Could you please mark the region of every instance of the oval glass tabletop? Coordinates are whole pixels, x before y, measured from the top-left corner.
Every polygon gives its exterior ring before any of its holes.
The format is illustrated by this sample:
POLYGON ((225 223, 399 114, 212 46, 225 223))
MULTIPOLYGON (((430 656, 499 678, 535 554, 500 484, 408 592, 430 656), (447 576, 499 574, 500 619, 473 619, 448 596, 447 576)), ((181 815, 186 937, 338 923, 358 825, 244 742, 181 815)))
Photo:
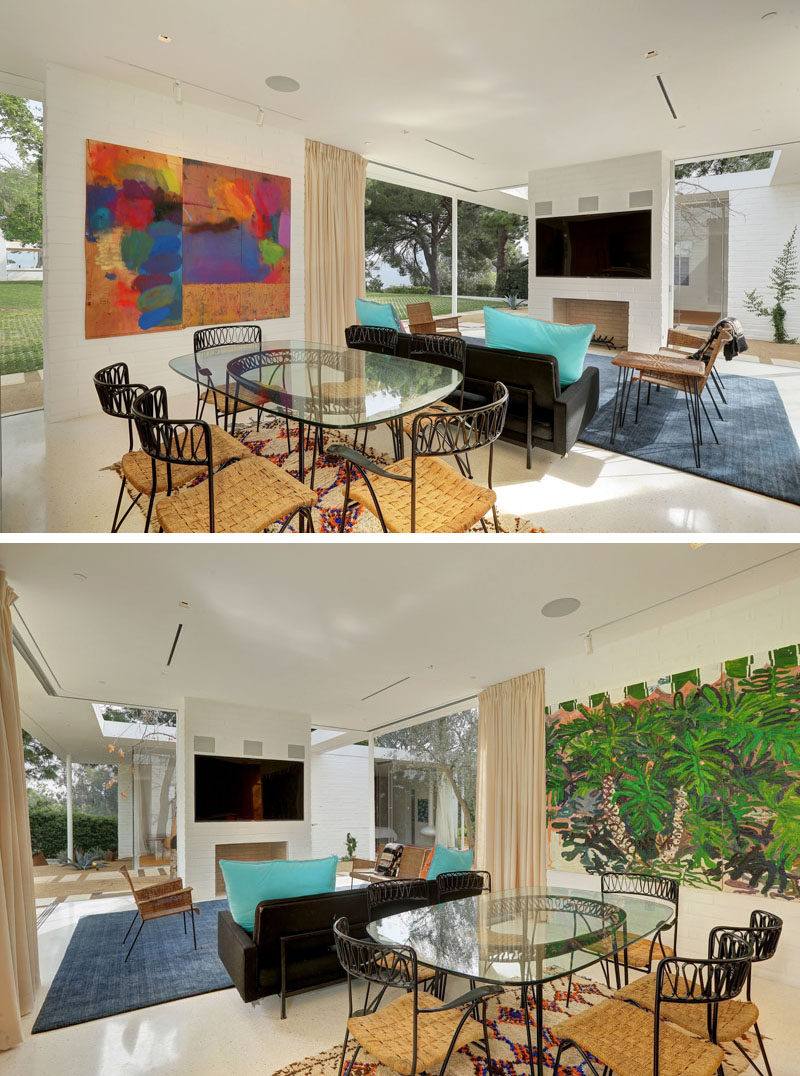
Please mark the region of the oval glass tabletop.
POLYGON ((367 928, 370 937, 383 944, 413 947, 421 963, 466 978, 512 986, 546 982, 590 966, 671 923, 674 912, 673 905, 650 898, 620 894, 607 895, 604 901, 598 892, 561 888, 527 888, 474 896, 417 909, 371 922, 367 928))
POLYGON ((254 351, 252 344, 230 345, 199 353, 196 362, 194 353, 173 358, 169 365, 175 372, 205 387, 213 387, 228 400, 229 414, 235 409, 237 397, 246 402, 242 408, 257 406, 277 416, 324 427, 353 428, 398 418, 444 399, 459 387, 462 375, 452 369, 407 358, 299 341, 277 341, 254 351))

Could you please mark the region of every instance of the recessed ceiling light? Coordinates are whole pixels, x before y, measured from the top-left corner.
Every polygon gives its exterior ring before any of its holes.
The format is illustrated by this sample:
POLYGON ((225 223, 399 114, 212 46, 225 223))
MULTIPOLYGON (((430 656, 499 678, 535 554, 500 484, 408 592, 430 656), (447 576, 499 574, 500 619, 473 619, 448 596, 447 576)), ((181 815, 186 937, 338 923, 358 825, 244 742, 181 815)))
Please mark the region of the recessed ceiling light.
POLYGON ((274 75, 266 78, 265 83, 269 88, 278 92, 288 93, 295 92, 300 88, 299 82, 293 78, 283 75, 274 75))
POLYGON ((645 53, 645 59, 650 59, 655 58, 658 54, 657 50, 650 50, 645 53))
POLYGON ((170 35, 164 34, 162 33, 157 35, 157 40, 162 43, 166 43, 167 44, 172 43, 172 39, 170 35))
POLYGON ((178 605, 182 608, 189 608, 191 604, 187 601, 179 601, 178 605))
POLYGON ((578 599, 570 597, 563 597, 551 601, 547 603, 542 607, 541 612, 543 616, 551 618, 558 618, 567 616, 575 612, 580 607, 581 603, 578 599))

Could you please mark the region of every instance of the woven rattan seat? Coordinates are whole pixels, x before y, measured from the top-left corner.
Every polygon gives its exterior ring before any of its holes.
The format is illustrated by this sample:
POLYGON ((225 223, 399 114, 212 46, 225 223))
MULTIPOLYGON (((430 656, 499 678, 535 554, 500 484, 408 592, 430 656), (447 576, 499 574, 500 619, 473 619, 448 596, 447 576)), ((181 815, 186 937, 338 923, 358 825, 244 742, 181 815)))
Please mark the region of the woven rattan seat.
POLYGON ((412 437, 413 429, 413 423, 415 415, 423 411, 427 413, 432 412, 456 412, 457 408, 444 402, 438 402, 408 414, 402 419, 402 427, 405 434, 412 437))
MULTIPOLYGON (((251 455, 248 459, 237 461, 216 474, 214 481, 214 519, 216 532, 254 533, 262 531, 273 523, 303 506, 311 507, 317 502, 317 494, 268 460, 251 455)), ((202 484, 163 499, 156 504, 157 518, 165 532, 209 533, 208 483, 202 484)))
MULTIPOLYGON (((748 1032, 758 1020, 759 1010, 753 1002, 734 999, 720 1002, 718 1008, 717 1041, 731 1041, 748 1032)), ((666 1019, 702 1038, 708 1038, 707 1006, 666 1002, 662 1001, 660 1012, 666 1019)), ((643 1008, 652 1012, 655 1006, 656 974, 650 974, 624 987, 615 993, 615 998, 634 1002, 643 1008)))
MULTIPOLYGON (((367 1016, 353 1016, 348 1021, 348 1029, 365 1050, 387 1067, 404 1076, 409 1076, 412 1070, 413 994, 409 993, 367 1016)), ((417 1073, 433 1068, 443 1060, 463 1012, 457 1008, 449 1011, 419 1016, 418 1025, 417 1073)), ((466 1020, 456 1040, 455 1050, 483 1037, 483 1028, 472 1018, 466 1020)), ((431 995, 421 993, 418 997, 418 1009, 436 1008, 443 1003, 431 995)))
MULTIPOLYGON (((643 937, 627 946, 627 964, 632 969, 649 968, 651 957, 651 941, 643 937)), ((589 950, 607 956, 613 956, 614 943, 610 937, 605 937, 585 947, 589 950)), ((656 942, 652 954, 655 961, 665 957, 674 957, 673 949, 667 945, 661 946, 656 942)), ((625 951, 618 949, 618 960, 623 963, 625 957, 625 951)))
MULTIPOLYGON (((466 478, 453 468, 436 457, 422 457, 417 459, 416 512, 416 532, 465 532, 482 519, 495 503, 495 493, 466 478)), ((411 532, 411 483, 400 482, 373 474, 370 478, 387 528, 391 532, 404 533, 411 532)), ((366 483, 362 480, 353 483, 350 488, 350 499, 375 514, 375 505, 366 483)), ((412 460, 406 458, 389 465, 384 469, 394 474, 410 476, 412 460)))
MULTIPOLYGON (((652 1014, 625 1002, 609 999, 553 1027, 552 1031, 557 1039, 570 1039, 595 1056, 617 1076, 646 1076, 653 1072, 654 1038, 654 1022, 652 1014)), ((721 1047, 687 1034, 665 1022, 660 1027, 659 1076, 714 1076, 725 1055, 721 1047)))
MULTIPOLYGON (((152 483, 152 461, 150 456, 142 449, 124 454, 121 464, 123 473, 128 482, 140 493, 150 495, 152 483)), ((222 464, 234 459, 244 459, 251 456, 251 451, 239 441, 216 425, 211 425, 213 455, 215 464, 222 464)), ((206 468, 202 466, 175 464, 171 468, 172 487, 176 489, 186 485, 206 473, 206 468)), ((168 489, 167 464, 161 461, 156 461, 156 493, 164 492, 168 489)))

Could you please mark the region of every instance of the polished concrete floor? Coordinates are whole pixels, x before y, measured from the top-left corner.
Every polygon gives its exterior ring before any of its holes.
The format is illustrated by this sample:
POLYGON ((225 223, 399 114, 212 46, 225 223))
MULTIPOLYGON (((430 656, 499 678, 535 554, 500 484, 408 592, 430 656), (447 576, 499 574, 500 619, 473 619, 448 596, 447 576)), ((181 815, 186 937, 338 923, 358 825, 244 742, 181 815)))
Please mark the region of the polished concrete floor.
MULTIPOLYGON (((257 1005, 246 1005, 233 988, 27 1037, 21 1046, 0 1055, 1 1076, 110 1076, 114 1074, 165 1076, 209 1076, 254 1073, 270 1076, 275 1070, 341 1042, 347 1011, 346 988, 340 984, 289 999, 287 1020, 280 1021, 278 1000, 269 997, 257 1005)), ((774 1076, 796 1076, 800 1070, 800 1026, 796 1015, 800 1010, 800 987, 788 987, 754 975, 753 993, 761 1012, 760 1025, 765 1036, 774 1076)), ((42 1002, 80 916, 133 908, 132 898, 111 899, 60 904, 44 922, 39 933, 42 984, 36 1009, 42 1002)), ((33 1025, 35 1013, 25 1019, 26 1032, 33 1025)))
MULTIPOLYGON (((565 460, 541 449, 534 452, 532 470, 526 470, 524 449, 501 442, 496 446, 494 476, 500 512, 518 516, 549 532, 664 533, 800 532, 800 507, 685 473, 578 443, 565 460)), ((119 459, 128 439, 125 425, 98 412, 95 416, 45 426, 42 411, 2 419, 2 529, 7 532, 107 532, 118 489, 117 477, 103 469, 119 459)), ((768 365, 744 359, 725 364, 725 372, 772 379, 777 383, 796 436, 800 439, 800 369, 795 365, 768 365)), ((170 401, 173 414, 194 407, 194 398, 177 396, 170 401)), ((142 527, 142 517, 134 510, 122 528, 133 533, 142 527)), ((371 435, 376 448, 389 447, 384 430, 371 435)), ((485 475, 485 463, 478 454, 474 469, 479 482, 485 475)))

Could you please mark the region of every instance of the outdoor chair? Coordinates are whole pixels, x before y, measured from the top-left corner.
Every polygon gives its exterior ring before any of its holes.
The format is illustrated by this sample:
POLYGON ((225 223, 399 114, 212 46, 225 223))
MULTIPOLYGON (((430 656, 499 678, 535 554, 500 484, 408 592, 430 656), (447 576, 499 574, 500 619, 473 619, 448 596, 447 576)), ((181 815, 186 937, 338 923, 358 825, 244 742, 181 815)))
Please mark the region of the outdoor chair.
POLYGON ((407 311, 409 327, 409 332, 434 335, 441 334, 449 334, 461 337, 458 315, 448 316, 433 316, 430 302, 426 302, 412 303, 407 304, 407 311))
POLYGON ((487 1000, 503 992, 499 986, 480 986, 447 1003, 419 990, 419 967, 416 952, 410 947, 393 947, 350 936, 348 919, 341 917, 334 922, 333 930, 338 958, 347 975, 349 1012, 338 1073, 342 1076, 350 1035, 356 1040, 357 1045, 349 1066, 350 1073, 362 1048, 391 1070, 404 1076, 416 1076, 437 1066, 440 1076, 445 1072, 453 1052, 472 1042, 481 1040, 486 1053, 486 1072, 492 1071, 487 1019, 487 1000), (354 1008, 353 981, 366 982, 367 988, 363 1006, 354 1008), (389 987, 404 991, 403 995, 381 1007, 381 1002, 389 987), (482 1012, 481 1023, 473 1018, 479 1006, 482 1012), (373 986, 378 989, 370 1001, 373 986))
POLYGON ((464 532, 479 523, 486 532, 485 516, 491 508, 496 532, 499 527, 492 484, 493 445, 502 433, 508 401, 508 389, 497 381, 492 404, 470 410, 449 412, 421 411, 413 419, 410 456, 383 467, 347 445, 331 446, 327 455, 341 457, 346 463, 345 486, 340 529, 344 532, 350 503, 354 502, 376 515, 384 532, 464 532), (464 454, 488 446, 488 488, 481 486, 443 461, 442 457, 464 454), (352 483, 353 469, 361 479, 352 483))
MULTIPOLYGON (((368 922, 430 905, 429 883, 424 879, 394 879, 371 883, 367 888, 367 896, 368 922)), ((418 967, 418 981, 427 989, 441 997, 443 992, 438 991, 439 984, 444 984, 445 977, 432 968, 420 963, 418 967)))
POLYGON ((136 911, 123 940, 124 945, 138 917, 142 920, 125 958, 127 962, 139 937, 145 922, 151 920, 178 914, 183 914, 184 933, 187 934, 186 913, 190 913, 193 935, 194 949, 197 949, 194 914, 200 914, 200 909, 192 904, 192 889, 184 887, 180 878, 159 884, 136 889, 127 868, 123 864, 119 871, 125 876, 131 889, 136 905, 136 911))
MULTIPOLYGON (((771 959, 777 948, 783 924, 778 915, 755 909, 751 914, 749 927, 717 926, 710 931, 708 947, 709 959, 718 949, 721 935, 735 935, 752 948, 752 955, 747 974, 746 1000, 728 1000, 721 1003, 716 1018, 716 1041, 733 1043, 757 1072, 763 1076, 761 1070, 737 1040, 752 1028, 756 1035, 768 1076, 773 1076, 758 1023, 759 1010, 751 999, 752 964, 771 959)), ((707 1019, 702 1010, 675 1004, 664 1004, 660 1009, 663 1018, 700 1037, 706 1035, 707 1019)), ((653 973, 619 990, 614 996, 619 999, 632 1002, 644 1009, 654 1011, 657 982, 653 973)))
POLYGON ((487 871, 474 870, 467 871, 445 872, 438 875, 435 881, 437 886, 439 903, 479 895, 484 892, 491 892, 492 886, 491 874, 487 871))
POLYGON ((215 474, 215 460, 212 427, 201 420, 169 420, 165 388, 158 386, 139 396, 133 405, 133 414, 144 450, 151 458, 154 473, 158 462, 165 464, 167 471, 167 495, 156 503, 156 514, 162 530, 171 533, 252 533, 262 531, 279 520, 284 519, 281 530, 285 530, 296 515, 300 515, 300 527, 314 531, 310 510, 317 500, 317 494, 270 461, 247 453, 247 458, 236 460, 215 474), (207 474, 207 480, 184 491, 174 491, 171 476, 175 465, 195 465, 207 474))
MULTIPOLYGON (((218 425, 221 414, 223 418, 224 428, 228 429, 228 417, 231 407, 225 385, 214 385, 212 371, 200 364, 202 352, 225 346, 240 344, 255 344, 260 350, 262 339, 261 327, 256 324, 233 324, 199 329, 194 334, 194 358, 197 375, 197 401, 195 419, 201 420, 206 403, 212 403, 215 411, 215 421, 218 425), (201 382, 200 378, 205 378, 205 388, 201 382)), ((246 410, 258 407, 257 397, 246 389, 237 386, 237 398, 238 410, 246 410)), ((260 411, 258 412, 257 428, 260 428, 260 411)))
POLYGON ((718 1042, 719 1019, 723 1004, 732 1001, 740 994, 747 980, 753 948, 744 938, 728 931, 714 936, 708 960, 672 957, 659 961, 654 980, 652 1012, 617 997, 602 1002, 554 1027, 553 1034, 559 1042, 553 1069, 558 1072, 564 1054, 573 1048, 581 1054, 590 1074, 601 1076, 592 1059, 598 1059, 604 1073, 610 1070, 617 1076, 712 1076, 723 1076, 723 1050, 718 1042), (700 1038, 672 1026, 672 1016, 665 1020, 666 1012, 697 1006, 704 1033, 700 1038))
MULTIPOLYGON (((169 474, 166 464, 159 462, 154 468, 148 455, 144 450, 134 450, 134 418, 132 409, 135 399, 149 390, 147 385, 130 383, 127 363, 119 362, 99 370, 94 376, 94 383, 102 409, 106 414, 127 420, 129 437, 128 452, 122 456, 120 465, 122 476, 111 532, 116 533, 130 512, 138 503, 142 496, 148 497, 148 508, 145 519, 144 531, 148 532, 155 495, 167 491, 168 487, 179 488, 194 481, 206 472, 202 466, 176 465, 169 474), (119 515, 126 484, 131 486, 138 493, 120 519, 119 515)), ((220 465, 239 458, 245 458, 251 455, 248 448, 214 424, 211 429, 215 461, 220 465)))

